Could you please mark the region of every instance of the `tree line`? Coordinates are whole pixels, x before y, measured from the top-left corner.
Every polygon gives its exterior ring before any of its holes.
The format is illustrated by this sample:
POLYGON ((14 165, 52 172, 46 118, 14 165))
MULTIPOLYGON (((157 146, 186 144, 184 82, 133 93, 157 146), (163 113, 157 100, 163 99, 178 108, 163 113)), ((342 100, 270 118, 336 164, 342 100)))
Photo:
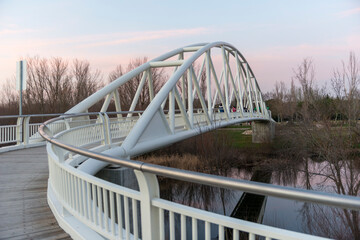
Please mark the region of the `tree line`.
POLYGON ((303 60, 299 66, 294 71, 294 76, 292 77, 290 87, 287 87, 284 82, 277 82, 273 90, 265 94, 264 98, 267 100, 267 104, 271 109, 273 118, 278 122, 289 121, 295 122, 300 120, 309 121, 311 120, 318 121, 322 119, 348 121, 354 121, 360 118, 360 66, 359 61, 353 52, 351 52, 347 61, 342 63, 342 68, 333 70, 332 78, 320 88, 316 83, 314 62, 308 58, 303 60))
MULTIPOLYGON (((311 59, 304 59, 295 71, 289 89, 284 82, 277 82, 273 90, 264 94, 264 99, 267 99, 267 104, 271 109, 274 119, 280 122, 304 120, 315 117, 315 120, 323 117, 336 120, 354 119, 358 117, 360 112, 359 93, 359 64, 354 53, 350 53, 348 63, 343 62, 342 69, 334 70, 333 75, 330 81, 331 91, 324 87, 320 88, 316 85, 314 64, 311 59)), ((62 113, 103 87, 104 83, 108 83, 120 77, 124 74, 134 69, 147 61, 146 57, 130 60, 126 67, 120 64, 105 78, 99 70, 93 69, 88 61, 79 59, 69 60, 58 57, 48 58, 33 57, 27 58, 28 70, 27 88, 23 94, 23 114, 48 113, 62 113)), ((19 94, 15 89, 15 78, 5 81, 0 90, 0 115, 18 115, 19 94)), ((118 89, 123 110, 128 109, 140 83, 142 74, 129 81, 118 89)), ((151 75, 155 94, 159 91, 166 78, 166 74, 163 69, 156 68, 151 70, 151 75)), ((136 109, 144 109, 150 103, 149 86, 145 84, 141 93, 136 109)), ((200 83, 204 97, 206 89, 206 76, 204 70, 200 76, 200 83)), ((177 84, 180 92, 187 92, 187 77, 185 73, 184 80, 177 84)), ((97 107, 93 110, 96 111, 101 107, 97 107)), ((112 105, 110 109, 115 110, 112 105)))
MULTIPOLYGON (((128 65, 125 67, 120 64, 105 78, 99 70, 93 68, 88 61, 76 59, 72 60, 67 60, 60 57, 46 58, 34 57, 26 58, 27 62, 27 88, 23 92, 23 114, 63 113, 104 86, 104 84, 113 81, 126 73, 147 62, 147 57, 139 58, 129 61, 128 65)), ((15 89, 15 78, 7 80, 1 87, 0 92, 0 115, 17 115, 19 110, 19 94, 15 89)), ((122 105, 126 110, 130 105, 132 100, 140 83, 142 75, 141 74, 123 85, 118 89, 122 105)), ((166 75, 162 69, 152 69, 152 78, 155 95, 159 90, 161 85, 164 81, 166 75)), ((150 101, 149 90, 146 84, 141 93, 137 107, 137 109, 144 109, 150 101)), ((102 103, 101 102, 94 106, 94 111, 99 110, 102 103)), ((115 110, 114 106, 110 105, 110 109, 115 110)))

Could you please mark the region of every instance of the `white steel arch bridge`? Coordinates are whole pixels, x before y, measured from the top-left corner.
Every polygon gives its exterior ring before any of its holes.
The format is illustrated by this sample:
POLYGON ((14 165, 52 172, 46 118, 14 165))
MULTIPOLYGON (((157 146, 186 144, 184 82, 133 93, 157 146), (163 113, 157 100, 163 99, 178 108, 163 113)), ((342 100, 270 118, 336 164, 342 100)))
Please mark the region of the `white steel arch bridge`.
POLYGON ((243 122, 260 122, 265 124, 261 132, 271 133, 271 113, 267 109, 255 77, 247 61, 234 46, 222 41, 208 44, 196 44, 177 49, 152 60, 115 80, 71 109, 64 115, 46 122, 40 127, 39 132, 46 141, 49 160, 48 202, 61 227, 75 239, 210 239, 215 236, 219 239, 225 239, 225 231, 230 230, 234 239, 239 239, 241 232, 246 232, 249 239, 255 239, 258 235, 270 239, 322 239, 317 237, 266 226, 205 211, 161 199, 157 176, 162 176, 189 182, 254 193, 359 210, 360 204, 359 198, 297 189, 252 182, 164 167, 131 160, 132 157, 220 127, 243 122), (140 190, 130 189, 96 178, 94 174, 111 163, 134 170, 140 190), (124 109, 118 91, 123 85, 135 80, 140 79, 136 92, 128 109, 124 109), (158 92, 154 90, 152 72, 154 68, 172 68, 173 72, 158 92), (136 109, 139 98, 146 88, 150 103, 143 112, 136 109), (96 113, 89 113, 89 109, 102 101, 101 111, 96 113), (112 100, 115 104, 116 112, 106 112, 112 100), (200 63, 200 69, 195 70, 195 63, 200 63), (206 77, 205 83, 200 81, 202 75, 206 77), (204 224, 204 228, 198 228, 199 223, 204 224), (216 64, 220 60, 220 72, 216 64), (204 97, 203 90, 206 86, 206 92, 204 97))
POLYGON ((144 84, 148 85, 147 90, 151 102, 123 141, 116 153, 117 156, 133 156, 195 135, 216 128, 231 124, 256 120, 271 121, 271 116, 263 100, 259 86, 249 64, 238 50, 230 44, 222 42, 217 42, 209 44, 196 44, 174 50, 144 64, 117 79, 110 84, 69 110, 67 114, 87 112, 94 104, 106 98, 100 112, 106 112, 112 98, 115 103, 116 111, 129 111, 125 116, 117 116, 121 118, 131 118, 139 100, 140 94, 145 91, 144 84), (141 79, 129 109, 122 109, 118 88, 127 83, 133 82, 136 78, 141 79), (155 94, 151 71, 155 68, 172 68, 173 72, 157 94, 155 94), (220 52, 222 67, 221 73, 216 71, 212 54, 216 49, 220 52), (202 64, 197 73, 194 68, 195 61, 202 64), (216 113, 217 105, 222 105, 221 115, 216 113), (201 74, 206 74, 206 81, 200 85, 200 78, 205 76, 201 74), (200 103, 200 108, 194 109, 195 100, 200 103), (206 96, 203 95, 202 88, 206 88, 206 96))

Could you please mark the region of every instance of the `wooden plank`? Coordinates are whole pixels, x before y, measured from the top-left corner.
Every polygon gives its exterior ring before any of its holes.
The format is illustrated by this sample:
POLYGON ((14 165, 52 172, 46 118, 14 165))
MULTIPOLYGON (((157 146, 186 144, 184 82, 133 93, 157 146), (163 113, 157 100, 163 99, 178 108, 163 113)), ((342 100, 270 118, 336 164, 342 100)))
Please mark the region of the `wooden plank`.
POLYGON ((13 240, 22 239, 71 239, 69 235, 62 230, 58 225, 47 203, 48 160, 45 147, 37 147, 4 153, 0 153, 0 233, 0 239, 9 239, 13 240))

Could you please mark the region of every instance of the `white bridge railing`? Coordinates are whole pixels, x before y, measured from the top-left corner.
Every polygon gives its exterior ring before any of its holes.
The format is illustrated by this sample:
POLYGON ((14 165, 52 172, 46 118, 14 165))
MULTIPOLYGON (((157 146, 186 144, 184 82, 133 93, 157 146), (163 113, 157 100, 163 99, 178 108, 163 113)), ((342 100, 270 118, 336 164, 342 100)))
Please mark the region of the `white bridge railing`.
MULTIPOLYGON (((0 121, 7 122, 11 124, 0 124, 0 152, 4 152, 18 149, 37 146, 44 145, 45 143, 42 137, 38 134, 38 129, 44 120, 44 118, 48 119, 51 117, 56 117, 64 114, 33 114, 29 115, 16 115, 0 116, 0 121), (33 119, 35 122, 31 123, 33 119)), ((64 122, 57 122, 48 126, 53 132, 57 132, 62 131, 66 129, 64 122)))
MULTIPOLYGON (((47 148, 49 160, 48 202, 61 227, 65 229, 74 239, 211 239, 215 237, 219 239, 225 239, 226 232, 231 232, 233 240, 244 236, 251 240, 260 237, 267 239, 324 239, 318 237, 272 227, 233 218, 168 201, 161 198, 157 176, 161 176, 184 181, 234 190, 239 190, 264 195, 322 204, 338 207, 360 210, 360 198, 338 195, 252 182, 171 168, 126 159, 122 159, 100 153, 105 150, 119 145, 139 116, 134 116, 130 119, 122 119, 118 117, 111 118, 105 113, 95 114, 84 114, 60 117, 49 121, 39 128, 39 132, 48 142, 47 148), (105 181, 84 172, 77 168, 87 159, 97 159, 110 164, 114 164, 134 170, 139 187, 137 191, 105 181), (54 134, 51 130, 50 125, 58 123, 65 123, 66 130, 54 134)), ((221 113, 215 113, 214 118, 221 119, 221 113)), ((238 118, 238 122, 250 120, 248 118, 238 118)), ((181 130, 181 121, 176 127, 181 130)), ((236 113, 232 117, 237 118, 236 113)))

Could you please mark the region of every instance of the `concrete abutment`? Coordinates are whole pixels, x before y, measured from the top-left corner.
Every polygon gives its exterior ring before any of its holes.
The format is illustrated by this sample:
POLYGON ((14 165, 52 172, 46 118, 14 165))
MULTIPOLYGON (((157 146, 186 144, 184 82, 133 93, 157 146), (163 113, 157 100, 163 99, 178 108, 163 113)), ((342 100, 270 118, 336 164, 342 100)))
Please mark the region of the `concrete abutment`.
POLYGON ((275 122, 271 121, 267 122, 263 121, 253 121, 252 124, 252 142, 255 143, 268 143, 273 141, 275 134, 275 122))

